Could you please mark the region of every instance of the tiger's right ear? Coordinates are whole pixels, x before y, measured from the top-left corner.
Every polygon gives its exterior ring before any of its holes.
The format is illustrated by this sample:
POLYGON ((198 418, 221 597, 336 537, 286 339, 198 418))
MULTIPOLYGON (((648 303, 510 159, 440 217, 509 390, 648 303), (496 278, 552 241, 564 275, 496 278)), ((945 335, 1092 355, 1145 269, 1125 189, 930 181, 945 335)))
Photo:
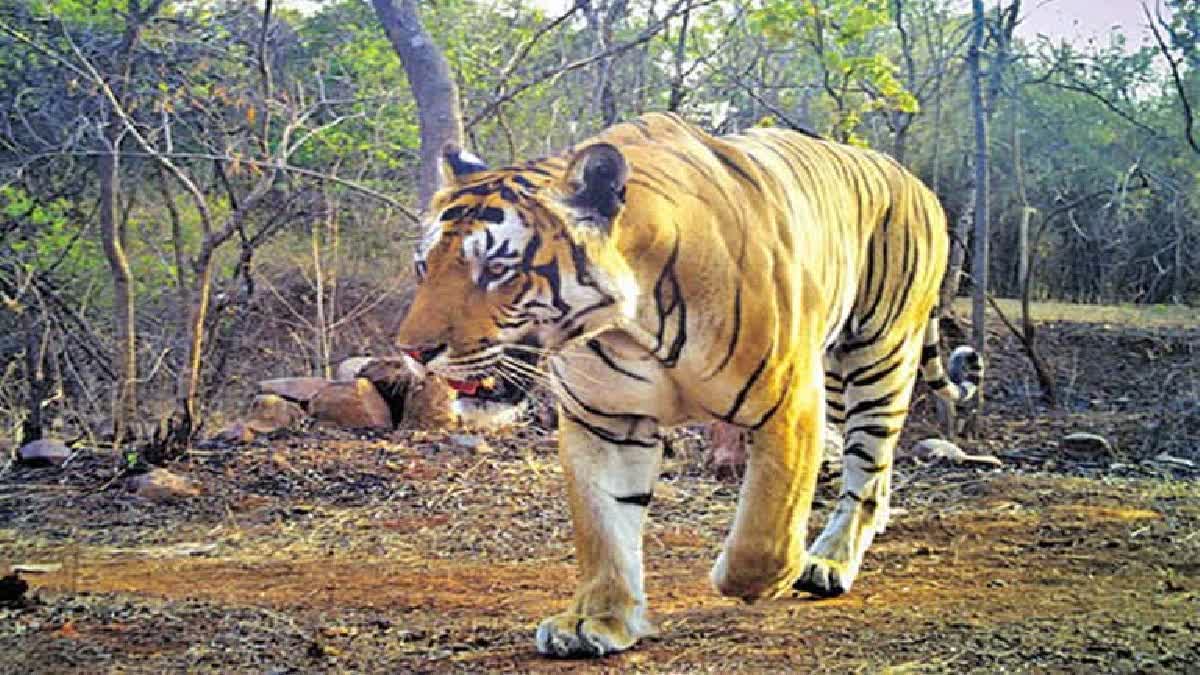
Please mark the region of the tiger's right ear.
POLYGON ((439 174, 440 180, 439 189, 455 184, 463 177, 478 172, 486 171, 488 167, 482 160, 473 154, 465 151, 454 142, 449 142, 444 146, 439 158, 439 174))
POLYGON ((606 234, 611 234, 614 222, 624 205, 629 167, 623 155, 618 148, 608 143, 595 143, 580 150, 572 157, 564 175, 565 202, 576 212, 577 224, 586 224, 606 234))

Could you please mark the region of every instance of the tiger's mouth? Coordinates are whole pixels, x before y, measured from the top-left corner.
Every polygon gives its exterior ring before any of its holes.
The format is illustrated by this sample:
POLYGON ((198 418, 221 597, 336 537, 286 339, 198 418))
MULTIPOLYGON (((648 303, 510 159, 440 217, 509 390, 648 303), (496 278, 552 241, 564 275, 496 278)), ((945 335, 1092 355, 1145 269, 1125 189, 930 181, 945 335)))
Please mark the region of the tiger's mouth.
POLYGON ((456 393, 456 398, 461 401, 466 400, 487 403, 498 403, 512 405, 522 402, 534 385, 534 380, 528 373, 536 368, 536 357, 526 351, 516 350, 506 350, 503 360, 516 361, 525 364, 523 368, 506 367, 502 365, 492 366, 475 377, 463 378, 446 378, 446 382, 456 393))
POLYGON ((493 376, 487 376, 479 379, 461 380, 448 379, 447 383, 455 392, 458 399, 471 399, 511 404, 519 402, 524 396, 524 391, 500 378, 493 376))

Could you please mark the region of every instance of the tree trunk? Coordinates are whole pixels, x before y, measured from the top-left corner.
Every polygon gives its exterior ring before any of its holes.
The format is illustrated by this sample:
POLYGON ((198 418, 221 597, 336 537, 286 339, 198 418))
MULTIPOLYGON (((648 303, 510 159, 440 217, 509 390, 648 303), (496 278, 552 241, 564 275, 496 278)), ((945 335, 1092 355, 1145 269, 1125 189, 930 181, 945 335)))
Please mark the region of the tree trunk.
MULTIPOLYGON (((609 0, 605 3, 590 3, 586 11, 589 25, 595 36, 595 53, 600 54, 606 52, 612 46, 614 25, 626 14, 625 0, 609 0)), ((618 114, 616 97, 612 81, 614 56, 598 60, 595 70, 595 104, 604 127, 610 126, 616 123, 618 114)))
POLYGON ((419 192, 420 208, 425 209, 439 182, 438 164, 440 153, 447 142, 461 145, 463 140, 463 127, 457 87, 452 78, 448 64, 442 53, 421 24, 416 0, 371 0, 376 12, 393 47, 400 57, 417 105, 421 139, 419 192))
POLYGON ((973 206, 976 200, 977 191, 973 179, 967 193, 967 198, 951 232, 951 236, 948 266, 941 286, 939 303, 941 314, 954 316, 953 301, 958 293, 961 283, 962 270, 966 259, 966 247, 970 233, 973 214, 973 206))
POLYGON ((26 308, 25 314, 26 334, 25 359, 26 363, 26 376, 28 380, 27 415, 22 424, 20 443, 26 443, 42 439, 45 423, 43 418, 44 404, 50 389, 49 383, 45 373, 45 359, 46 343, 49 337, 43 329, 42 324, 51 318, 43 311, 39 316, 30 308, 26 308))
POLYGON ((111 367, 117 378, 113 396, 113 412, 114 446, 119 447, 126 436, 129 424, 136 416, 137 404, 136 318, 131 274, 120 231, 117 210, 119 186, 119 148, 121 136, 118 123, 114 118, 105 133, 109 151, 97 157, 98 165, 100 200, 99 224, 101 240, 110 271, 113 287, 113 313, 115 341, 111 367))
MULTIPOLYGON (((984 106, 981 76, 981 50, 984 42, 985 20, 982 0, 973 0, 972 4, 974 16, 972 31, 972 40, 968 54, 970 95, 974 120, 975 151, 974 172, 975 193, 974 212, 974 240, 972 266, 973 283, 972 342, 981 359, 986 356, 986 312, 987 306, 989 249, 988 178, 989 155, 988 146, 988 122, 984 106)), ((976 419, 983 403, 983 389, 982 383, 977 394, 976 419)))
POLYGON ((685 77, 684 67, 686 58, 687 41, 690 22, 691 9, 689 5, 682 15, 680 28, 673 50, 673 72, 671 80, 671 87, 666 111, 673 112, 678 112, 684 101, 687 93, 684 83, 685 77))

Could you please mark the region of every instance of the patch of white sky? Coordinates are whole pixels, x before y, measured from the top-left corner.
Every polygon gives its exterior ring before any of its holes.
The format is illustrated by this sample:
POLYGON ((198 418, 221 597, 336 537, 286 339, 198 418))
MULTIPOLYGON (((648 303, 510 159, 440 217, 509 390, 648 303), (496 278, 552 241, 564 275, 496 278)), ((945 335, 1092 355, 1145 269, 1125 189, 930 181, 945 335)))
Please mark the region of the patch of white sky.
MULTIPOLYGON (((1083 50, 1091 44, 1102 47, 1109 45, 1114 32, 1124 33, 1127 49, 1134 49, 1153 43, 1141 0, 1024 0, 1017 35, 1028 41, 1035 41, 1042 35, 1056 43, 1064 40, 1083 50)), ((276 0, 279 6, 293 8, 306 13, 316 11, 322 5, 337 0, 276 0)), ((572 5, 574 0, 529 0, 530 4, 541 7, 550 15, 560 14, 572 5)), ((964 12, 969 12, 970 3, 966 0, 953 0, 964 12)), ((990 9, 994 9, 1000 3, 993 0, 984 3, 990 9)), ((1153 13, 1154 3, 1162 0, 1148 0, 1153 13)))

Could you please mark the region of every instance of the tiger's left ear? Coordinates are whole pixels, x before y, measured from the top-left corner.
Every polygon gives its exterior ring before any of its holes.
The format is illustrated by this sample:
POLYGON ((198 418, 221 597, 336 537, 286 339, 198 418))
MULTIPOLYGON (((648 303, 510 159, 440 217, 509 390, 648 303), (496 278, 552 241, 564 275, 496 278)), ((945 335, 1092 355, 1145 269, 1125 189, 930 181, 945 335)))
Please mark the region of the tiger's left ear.
POLYGON ((605 234, 611 233, 612 225, 625 202, 625 186, 628 175, 628 165, 622 153, 613 145, 606 143, 598 143, 585 147, 574 154, 565 173, 563 191, 567 195, 564 202, 576 212, 577 224, 595 227, 605 234))
POLYGON ((488 170, 487 164, 476 156, 464 150, 451 141, 444 146, 439 159, 439 189, 458 183, 459 178, 470 174, 488 170))

